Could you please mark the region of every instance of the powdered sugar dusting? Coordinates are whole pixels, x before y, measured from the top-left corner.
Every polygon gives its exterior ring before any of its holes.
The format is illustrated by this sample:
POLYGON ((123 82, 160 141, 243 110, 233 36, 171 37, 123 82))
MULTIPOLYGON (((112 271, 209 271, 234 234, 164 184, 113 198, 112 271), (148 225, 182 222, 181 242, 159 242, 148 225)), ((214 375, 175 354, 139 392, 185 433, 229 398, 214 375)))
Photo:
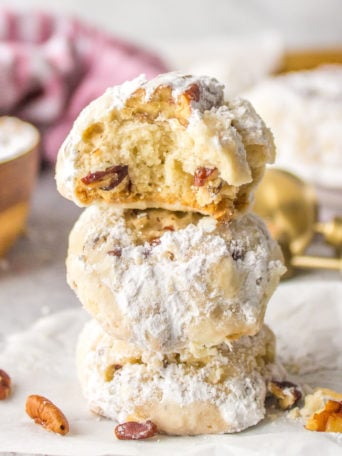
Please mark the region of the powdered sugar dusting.
POLYGON ((112 101, 111 105, 111 109, 122 109, 126 102, 135 91, 146 84, 147 81, 145 75, 141 75, 131 81, 127 81, 122 84, 121 85, 109 88, 107 90, 103 96, 105 97, 109 97, 112 101))
POLYGON ((120 326, 129 327, 129 340, 141 347, 168 352, 188 346, 189 341, 211 345, 222 342, 229 335, 256 333, 261 327, 265 306, 283 271, 279 248, 269 235, 263 224, 256 216, 249 214, 228 225, 222 225, 204 216, 197 225, 191 223, 184 228, 173 231, 166 231, 155 246, 147 242, 140 245, 135 245, 134 236, 126 226, 122 211, 94 206, 87 209, 76 224, 71 236, 67 267, 69 284, 79 283, 75 291, 85 306, 92 313, 90 303, 96 299, 96 288, 91 296, 83 296, 80 291, 81 283, 91 276, 99 286, 104 286, 110 293, 110 298, 100 306, 95 315, 109 331, 120 336, 120 326), (120 324, 109 317, 114 309, 119 309, 122 319, 120 324), (107 255, 114 247, 120 249, 120 256, 107 255), (80 251, 76 249, 74 239, 82 239, 80 251))
POLYGON ((187 358, 187 353, 181 353, 180 361, 163 364, 153 359, 157 355, 151 352, 144 361, 139 360, 134 361, 133 355, 137 356, 136 349, 128 344, 111 339, 95 321, 91 321, 85 327, 79 339, 78 358, 79 373, 85 394, 91 407, 107 417, 120 421, 126 421, 128 416, 134 415, 139 407, 146 407, 148 403, 153 409, 156 401, 167 408, 167 404, 175 404, 182 409, 200 403, 216 406, 226 423, 226 431, 231 432, 239 431, 260 421, 265 414, 264 403, 266 391, 264 374, 270 361, 267 357, 268 348, 274 344, 272 333, 265 326, 255 337, 244 337, 228 346, 224 344, 215 348, 211 356, 195 359, 200 365, 192 364, 193 360, 187 358), (119 364, 120 368, 115 372, 112 379, 104 380, 104 374, 110 366, 119 364), (132 356, 132 360, 126 361, 128 356, 132 356), (260 365, 256 362, 258 357, 260 365))
POLYGON ((341 187, 342 177, 341 171, 342 167, 342 131, 341 127, 342 119, 342 65, 327 66, 308 71, 299 71, 267 79, 245 95, 252 103, 273 132, 277 148, 277 158, 276 165, 293 172, 304 178, 327 187, 341 187))
MULTIPOLYGON (((158 114, 156 128, 161 128, 157 123, 166 121, 173 132, 183 131, 187 142, 193 145, 193 154, 183 154, 180 158, 171 147, 170 158, 174 155, 176 161, 180 163, 182 171, 193 176, 197 168, 204 165, 219 168, 220 178, 230 186, 238 187, 252 181, 253 167, 251 163, 252 159, 245 149, 252 145, 261 146, 257 155, 260 160, 254 155, 254 162, 258 160, 261 167, 267 161, 273 161, 274 148, 271 134, 247 101, 238 100, 224 101, 224 86, 215 79, 205 76, 193 76, 174 72, 160 75, 149 81, 143 76, 108 89, 102 96, 92 102, 81 112, 58 154, 56 171, 57 187, 62 194, 81 206, 85 204, 74 188, 79 186, 79 179, 89 171, 96 171, 87 167, 82 169, 83 157, 82 153, 84 142, 83 134, 90 127, 98 122, 105 124, 110 139, 112 112, 122 110, 130 100, 136 104, 138 115, 129 120, 137 130, 144 129, 145 116, 149 111, 148 103, 151 99, 151 108, 156 109, 158 114), (161 104, 160 113, 154 105, 153 96, 158 96, 158 88, 171 88, 170 93, 164 90, 169 100, 161 104), (173 113, 170 118, 168 106, 173 113), (144 108, 144 99, 148 106, 144 108), (132 98, 136 93, 138 98, 132 98)), ((102 152, 106 157, 106 161, 127 161, 126 152, 116 145, 112 153, 109 143, 109 153, 105 152, 107 145, 102 152)), ((162 172, 168 177, 174 174, 167 172, 174 160, 166 161, 162 172)), ((143 208, 145 194, 142 190, 142 199, 134 202, 136 208, 143 208)), ((200 198, 200 205, 204 206, 209 196, 204 192, 202 201, 197 191, 196 198, 200 198)), ((179 141, 179 150, 182 150, 182 136, 175 142, 179 141)), ((169 192, 168 185, 162 186, 161 191, 169 192)), ((144 142, 132 155, 139 153, 140 147, 144 148, 144 142)), ((95 165, 101 170, 101 160, 95 165)), ((176 182, 170 186, 177 188, 176 182)), ((129 163, 131 168, 136 164, 129 163)), ((210 202, 214 198, 210 195, 210 202)), ((178 209, 182 208, 179 203, 178 209)))
POLYGON ((196 76, 188 75, 178 72, 173 72, 169 73, 165 73, 150 81, 145 86, 147 101, 158 86, 167 86, 172 88, 172 94, 175 101, 176 101, 180 95, 186 93, 191 86, 196 85, 199 89, 199 96, 198 100, 192 99, 189 101, 193 108, 202 112, 210 109, 215 106, 219 106, 223 102, 224 90, 224 85, 219 83, 216 79, 206 76, 196 76))
POLYGON ((2 117, 0 121, 0 162, 16 157, 29 151, 38 144, 39 138, 37 130, 31 125, 16 118, 8 117, 2 117))
MULTIPOLYGON (((11 398, 0 405, 4 412, 0 414, 1 436, 0 452, 38 453, 59 455, 92 456, 99 454, 123 454, 128 451, 139 453, 146 447, 154 455, 172 456, 179 453, 190 453, 197 456, 207 454, 209 443, 216 451, 218 456, 226 456, 229 449, 237 448, 239 456, 255 455, 256 447, 261 454, 292 456, 296 454, 311 454, 314 447, 314 455, 325 454, 340 454, 341 434, 334 433, 312 432, 305 430, 301 421, 286 418, 283 414, 272 420, 265 420, 260 425, 241 434, 180 438, 161 436, 150 442, 122 442, 113 438, 113 421, 101 419, 87 410, 74 369, 75 361, 74 349, 77 337, 87 318, 86 313, 79 306, 69 310, 52 314, 33 325, 28 325, 25 331, 3 338, 0 356, 0 364, 12 377, 16 389, 11 398), (68 418, 73 430, 71 438, 60 438, 41 430, 23 414, 22 408, 28 394, 35 392, 38 384, 40 393, 54 401, 68 418)), ((342 391, 341 359, 337 361, 341 354, 342 320, 341 304, 342 294, 342 281, 333 275, 320 281, 304 276, 281 283, 269 306, 268 319, 277 336, 277 344, 287 361, 289 357, 301 367, 302 351, 306 350, 306 359, 314 358, 312 374, 298 375, 297 382, 342 391), (299 351, 299 360, 295 355, 299 351), (329 371, 324 366, 332 367, 329 371)), ((309 362, 304 364, 306 373, 309 362)))
POLYGON ((199 90, 199 96, 198 100, 194 99, 190 99, 190 103, 194 109, 203 111, 210 109, 223 103, 223 93, 224 85, 220 84, 216 79, 205 76, 198 76, 186 75, 180 72, 172 72, 168 73, 164 73, 153 79, 148 81, 143 74, 133 80, 126 82, 119 86, 112 87, 107 90, 104 96, 111 98, 111 109, 122 109, 127 101, 137 89, 143 89, 145 92, 145 100, 148 102, 155 91, 158 87, 171 87, 173 99, 177 101, 178 97, 186 92, 191 86, 196 85, 199 90))

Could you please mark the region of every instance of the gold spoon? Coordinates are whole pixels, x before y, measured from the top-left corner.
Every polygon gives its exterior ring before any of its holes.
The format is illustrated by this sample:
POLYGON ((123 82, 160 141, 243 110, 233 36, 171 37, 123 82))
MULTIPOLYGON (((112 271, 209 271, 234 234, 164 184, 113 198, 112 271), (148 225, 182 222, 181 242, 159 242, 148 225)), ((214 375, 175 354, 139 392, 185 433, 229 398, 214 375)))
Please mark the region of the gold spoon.
POLYGON ((285 238, 293 255, 302 253, 311 241, 314 234, 314 226, 317 219, 318 206, 315 192, 312 186, 304 182, 296 176, 288 172, 278 169, 272 168, 267 170, 260 184, 255 193, 255 201, 253 209, 255 213, 265 220, 274 238, 278 240, 285 238))
POLYGON ((283 277, 285 279, 292 277, 295 273, 295 269, 320 269, 342 271, 342 255, 338 258, 324 257, 304 255, 293 255, 290 250, 289 245, 285 240, 278 240, 282 250, 284 256, 284 260, 287 270, 283 277))

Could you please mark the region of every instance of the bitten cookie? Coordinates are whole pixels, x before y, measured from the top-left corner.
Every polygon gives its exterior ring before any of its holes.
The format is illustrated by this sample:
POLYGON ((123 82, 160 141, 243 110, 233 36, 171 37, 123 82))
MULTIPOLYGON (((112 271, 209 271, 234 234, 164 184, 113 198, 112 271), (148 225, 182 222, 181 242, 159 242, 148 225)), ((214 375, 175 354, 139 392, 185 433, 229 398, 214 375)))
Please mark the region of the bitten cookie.
POLYGON ((82 207, 95 202, 103 201, 122 208, 144 209, 152 206, 171 210, 194 211, 228 219, 233 218, 248 207, 251 192, 262 176, 266 162, 272 162, 274 158, 274 147, 272 135, 248 101, 240 99, 224 100, 223 87, 214 79, 207 77, 197 77, 174 73, 166 73, 148 82, 142 77, 107 90, 104 95, 92 102, 79 116, 59 152, 56 170, 57 187, 61 194, 82 207))
POLYGON ((298 71, 271 78, 258 85, 246 95, 251 101, 274 134, 277 150, 277 159, 276 164, 318 184, 329 187, 342 187, 342 87, 342 65, 320 67, 309 71, 298 71))
POLYGON ((284 269, 280 250, 276 242, 272 240, 263 222, 253 214, 248 214, 229 223, 221 223, 210 217, 192 213, 173 212, 159 209, 122 211, 112 207, 91 206, 83 212, 70 234, 67 262, 67 280, 86 309, 113 336, 135 344, 142 349, 159 351, 165 353, 185 348, 192 350, 201 345, 211 346, 245 335, 254 335, 261 329, 267 301, 276 287, 284 269))
POLYGON ((78 374, 84 394, 92 411, 119 422, 150 420, 157 425, 159 432, 170 434, 185 435, 238 432, 259 422, 265 415, 266 377, 269 371, 275 372, 273 363, 275 347, 274 335, 265 325, 255 337, 245 336, 234 342, 198 352, 196 356, 186 351, 177 354, 163 355, 143 352, 126 342, 117 340, 105 333, 98 323, 93 320, 86 325, 79 338, 77 353, 78 374))

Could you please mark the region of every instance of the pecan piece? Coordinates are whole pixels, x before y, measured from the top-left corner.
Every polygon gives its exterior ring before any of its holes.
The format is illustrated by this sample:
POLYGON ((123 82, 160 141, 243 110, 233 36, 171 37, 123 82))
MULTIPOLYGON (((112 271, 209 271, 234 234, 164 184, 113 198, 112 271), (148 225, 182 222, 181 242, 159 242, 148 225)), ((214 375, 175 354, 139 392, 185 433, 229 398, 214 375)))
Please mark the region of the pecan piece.
POLYGON ((120 184, 126 176, 128 176, 128 165, 116 165, 107 168, 103 171, 90 172, 80 180, 86 185, 90 185, 100 183, 104 184, 98 187, 102 190, 107 191, 111 190, 120 184))
POLYGON ((174 231, 175 230, 173 226, 171 225, 163 227, 163 230, 168 231, 174 231))
POLYGON ((319 412, 313 414, 307 421, 305 428, 312 431, 325 432, 337 432, 342 433, 342 402, 338 401, 328 400, 325 405, 324 409, 319 412))
POLYGON ((195 172, 194 177, 194 181, 193 185, 197 187, 201 187, 205 185, 206 181, 210 178, 212 178, 216 177, 216 173, 217 169, 216 167, 214 168, 198 167, 195 172))
POLYGON ((114 249, 107 252, 108 255, 115 256, 119 258, 121 257, 122 253, 122 249, 120 248, 114 248, 114 249))
POLYGON ((200 99, 200 89, 198 85, 194 83, 195 84, 191 84, 188 88, 184 93, 184 94, 189 100, 198 102, 200 99))
POLYGON ((294 406, 302 397, 302 393, 294 383, 288 381, 284 381, 280 382, 280 381, 273 380, 268 383, 268 389, 271 394, 275 397, 279 406, 283 410, 287 410, 294 406))
POLYGON ((46 429, 53 432, 63 435, 67 434, 69 431, 69 425, 67 420, 61 410, 48 399, 42 396, 36 395, 29 395, 26 401, 26 411, 29 416, 38 424, 42 425, 46 429))
POLYGON ((167 251, 165 252, 167 257, 170 261, 174 261, 175 257, 174 253, 170 251, 167 251))
POLYGON ((234 249, 233 247, 231 254, 234 261, 243 260, 245 256, 245 254, 244 250, 240 247, 235 247, 234 249))
POLYGON ((156 425, 151 421, 149 420, 141 423, 133 421, 130 421, 117 425, 114 430, 115 435, 118 439, 123 440, 138 440, 150 438, 156 435, 158 431, 156 425))
POLYGON ((11 379, 10 377, 4 370, 0 369, 0 400, 5 400, 10 395, 11 389, 11 379))
POLYGON ((149 242, 149 244, 153 247, 158 246, 156 245, 160 245, 161 241, 159 237, 154 237, 156 238, 152 238, 149 242))

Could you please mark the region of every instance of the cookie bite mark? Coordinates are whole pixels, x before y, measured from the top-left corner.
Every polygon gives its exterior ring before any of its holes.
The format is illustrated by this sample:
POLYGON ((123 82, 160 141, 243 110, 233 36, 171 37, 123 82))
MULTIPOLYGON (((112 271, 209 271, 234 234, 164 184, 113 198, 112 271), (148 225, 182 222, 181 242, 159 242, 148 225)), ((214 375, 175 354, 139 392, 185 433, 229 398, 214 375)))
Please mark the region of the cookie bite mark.
POLYGON ((80 115, 59 152, 56 171, 57 186, 61 194, 82 206, 102 201, 125 208, 143 209, 153 207, 171 210, 191 211, 229 220, 237 216, 248 208, 251 192, 259 179, 267 161, 271 161, 273 147, 272 136, 248 102, 233 100, 226 102, 223 98, 223 87, 214 79, 207 77, 198 77, 176 73, 167 73, 149 81, 142 79, 108 89, 104 95, 90 104, 80 115))

